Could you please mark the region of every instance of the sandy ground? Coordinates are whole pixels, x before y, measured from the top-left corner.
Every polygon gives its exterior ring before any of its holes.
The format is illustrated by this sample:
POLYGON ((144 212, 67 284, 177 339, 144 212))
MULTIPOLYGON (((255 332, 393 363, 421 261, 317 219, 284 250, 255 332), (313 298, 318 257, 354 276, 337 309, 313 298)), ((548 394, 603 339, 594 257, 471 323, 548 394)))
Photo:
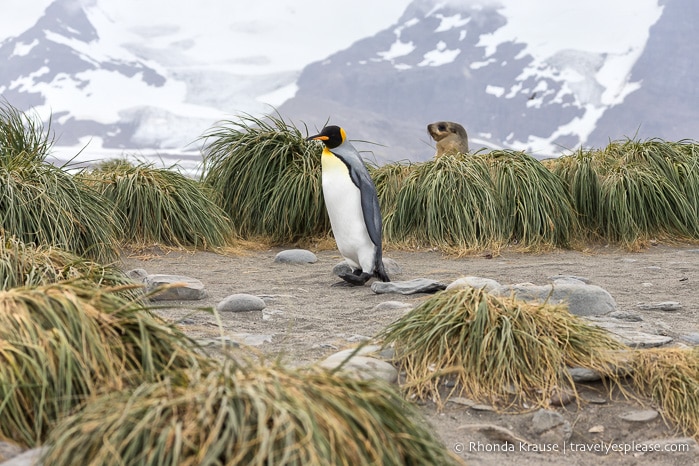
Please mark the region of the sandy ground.
MULTIPOLYGON (((229 256, 205 252, 151 252, 124 256, 122 267, 126 270, 143 267, 148 273, 181 274, 201 280, 206 286, 208 298, 193 302, 172 302, 158 313, 170 320, 177 320, 186 333, 197 339, 225 338, 253 345, 265 354, 281 357, 286 363, 294 365, 312 363, 376 334, 405 312, 400 310, 375 311, 376 304, 389 300, 418 304, 426 295, 376 295, 369 286, 353 288, 331 287, 339 279, 332 274, 332 267, 342 259, 336 251, 319 251, 317 263, 304 265, 278 264, 273 261, 280 248, 229 256), (196 307, 214 306, 225 297, 235 293, 246 293, 262 297, 268 303, 265 311, 220 314, 221 326, 210 313, 192 311, 196 307)), ((456 259, 434 251, 386 251, 385 256, 393 259, 402 267, 402 274, 392 278, 399 280, 426 277, 448 283, 460 277, 471 275, 493 279, 503 284, 526 282, 545 285, 553 275, 572 275, 585 277, 610 292, 620 309, 641 314, 645 329, 675 337, 675 344, 680 344, 682 335, 699 331, 699 248, 695 246, 672 246, 656 245, 638 253, 609 248, 599 248, 592 251, 556 251, 540 254, 505 252, 493 259, 482 255, 456 259), (637 304, 676 301, 683 306, 678 312, 640 311, 637 304)), ((659 442, 682 436, 659 417, 650 422, 632 423, 617 418, 620 413, 653 406, 609 395, 602 387, 594 384, 582 388, 583 393, 603 404, 586 403, 554 409, 570 422, 574 432, 562 451, 527 452, 514 445, 514 451, 493 451, 503 446, 484 434, 464 426, 479 424, 494 424, 511 430, 514 434, 535 442, 538 438, 531 431, 531 413, 516 415, 477 410, 450 402, 441 413, 429 402, 419 408, 448 448, 454 451, 469 464, 483 465, 594 464, 628 464, 685 465, 696 464, 697 450, 686 453, 671 451, 640 453, 573 451, 573 449, 638 448, 641 442, 659 442)), ((554 448, 539 439, 542 448, 554 448)), ((677 450, 671 445, 661 449, 677 450)))

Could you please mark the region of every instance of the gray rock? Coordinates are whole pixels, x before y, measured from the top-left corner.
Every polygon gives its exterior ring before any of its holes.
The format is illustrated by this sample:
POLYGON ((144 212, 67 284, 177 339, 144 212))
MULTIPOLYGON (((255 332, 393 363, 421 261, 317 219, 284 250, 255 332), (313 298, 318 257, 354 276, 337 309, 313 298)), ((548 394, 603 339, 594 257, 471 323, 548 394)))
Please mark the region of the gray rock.
POLYGON ((649 409, 647 410, 638 410, 630 411, 620 414, 619 417, 621 419, 630 422, 649 422, 657 418, 659 414, 656 410, 649 409))
POLYGON ((138 269, 133 269, 126 272, 127 277, 138 283, 143 283, 145 278, 149 275, 145 269, 137 268, 138 269))
POLYGON ((566 280, 570 280, 576 283, 581 282, 586 284, 590 284, 590 280, 588 278, 574 275, 570 275, 556 274, 547 278, 553 282, 560 280, 564 283, 566 280))
MULTIPOLYGON (((402 268, 398 265, 396 261, 392 259, 384 257, 382 260, 385 270, 389 277, 392 278, 402 274, 402 268)), ((342 261, 334 266, 332 272, 335 276, 340 276, 343 274, 352 273, 352 269, 346 261, 342 261)))
POLYGON ((398 310, 407 312, 413 309, 413 305, 412 304, 399 301, 385 301, 376 305, 373 310, 375 312, 387 312, 394 311, 398 310))
POLYGON ((653 303, 641 303, 637 304, 637 308, 644 310, 676 311, 679 310, 683 307, 679 302, 669 301, 653 303))
POLYGON ((403 271, 402 269, 396 261, 390 258, 385 258, 385 256, 382 260, 386 273, 391 277, 402 275, 403 271))
POLYGON ((41 463, 39 461, 42 454, 44 454, 48 447, 46 445, 41 447, 35 448, 27 450, 20 454, 12 458, 7 461, 0 463, 0 466, 41 466, 41 463))
POLYGON ((569 440, 572 434, 572 425, 567 421, 557 412, 544 409, 540 409, 532 416, 531 427, 532 431, 539 436, 540 440, 546 443, 554 443, 561 444, 569 440))
POLYGON ((472 405, 471 404, 470 408, 476 411, 494 412, 495 408, 492 406, 484 404, 479 404, 477 403, 472 405))
POLYGON ((159 287, 164 286, 168 288, 152 296, 151 299, 156 301, 165 300, 199 300, 206 297, 206 291, 202 282, 196 279, 189 277, 177 275, 157 274, 150 274, 145 277, 143 282, 146 288, 146 293, 151 293, 159 287))
POLYGON ((371 286, 372 291, 378 294, 391 293, 407 294, 426 293, 434 293, 445 289, 446 285, 435 280, 423 278, 420 278, 407 281, 381 282, 375 281, 371 286))
POLYGON ((337 352, 319 363, 318 365, 329 370, 334 370, 340 367, 339 370, 364 380, 373 379, 381 379, 391 383, 397 382, 398 378, 398 372, 392 364, 373 357, 367 356, 381 350, 380 346, 372 345, 368 345, 358 349, 350 349, 337 352), (354 355, 351 354, 356 351, 354 355))
POLYGON ((219 312, 237 312, 260 311, 266 307, 265 301, 259 297, 247 294, 234 294, 226 297, 216 305, 216 310, 219 312))
POLYGON ((275 257, 274 262, 279 263, 304 264, 314 263, 317 262, 317 256, 310 251, 303 249, 293 249, 289 250, 285 250, 278 253, 275 257))
POLYGON ((622 343, 633 348, 650 348, 663 346, 673 341, 672 337, 663 335, 651 334, 646 332, 620 327, 615 327, 612 325, 606 325, 604 326, 612 335, 612 336, 622 343))
POLYGON ((345 261, 342 261, 334 266, 332 270, 332 273, 338 277, 344 274, 352 273, 352 269, 349 264, 345 261))
POLYGON ((553 284, 556 285, 584 285, 587 283, 585 282, 574 278, 568 277, 563 277, 565 278, 560 278, 553 280, 553 284))
POLYGON ((608 316, 615 319, 630 322, 639 322, 643 321, 642 316, 634 312, 626 311, 618 310, 620 311, 615 311, 609 314, 608 316))
POLYGON ((502 285, 496 281, 491 279, 472 276, 466 276, 458 279, 449 284, 446 288, 448 290, 453 289, 457 289, 461 288, 470 287, 478 289, 484 289, 485 292, 490 292, 495 289, 502 285))
POLYGON ((542 408, 535 412, 532 418, 531 424, 532 430, 535 434, 540 434, 560 425, 566 422, 562 415, 554 411, 547 410, 542 408))
POLYGON ((596 285, 576 284, 533 285, 525 283, 526 284, 506 285, 499 287, 490 293, 496 296, 508 297, 514 294, 516 298, 524 301, 547 302, 554 304, 567 304, 569 311, 577 316, 595 316, 609 313, 616 309, 616 302, 606 290, 596 285))
POLYGON ((684 334, 680 336, 680 339, 690 344, 695 345, 699 345, 699 333, 695 332, 690 333, 684 334))
MULTIPOLYGON (((672 337, 661 334, 664 330, 655 326, 651 326, 647 324, 641 323, 620 321, 615 319, 610 319, 606 317, 590 317, 586 318, 589 322, 610 332, 611 336, 628 346, 636 348, 651 348, 665 345, 673 341, 672 337)), ((660 323, 655 324, 660 326, 660 323)))
POLYGON ((566 369, 574 382, 579 383, 584 383, 597 381, 602 379, 601 375, 596 371, 588 368, 578 367, 570 367, 566 369))

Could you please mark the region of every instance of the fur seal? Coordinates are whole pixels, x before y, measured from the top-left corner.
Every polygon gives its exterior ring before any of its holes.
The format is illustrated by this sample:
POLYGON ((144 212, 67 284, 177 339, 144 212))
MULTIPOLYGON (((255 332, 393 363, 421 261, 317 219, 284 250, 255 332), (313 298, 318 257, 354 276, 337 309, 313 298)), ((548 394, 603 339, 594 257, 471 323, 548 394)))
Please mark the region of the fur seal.
POLYGON ((446 121, 433 122, 427 126, 428 134, 437 142, 436 147, 435 159, 447 153, 460 153, 465 154, 469 152, 468 139, 467 133, 463 126, 457 123, 446 121))

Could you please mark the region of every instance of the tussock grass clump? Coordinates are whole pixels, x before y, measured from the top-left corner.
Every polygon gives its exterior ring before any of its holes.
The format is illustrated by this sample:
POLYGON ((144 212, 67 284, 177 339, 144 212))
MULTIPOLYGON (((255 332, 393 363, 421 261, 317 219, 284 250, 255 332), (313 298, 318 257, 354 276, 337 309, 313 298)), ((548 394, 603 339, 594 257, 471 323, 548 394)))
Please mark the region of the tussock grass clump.
POLYGON ((569 246, 571 234, 577 229, 577 219, 574 213, 571 199, 564 183, 540 162, 525 153, 508 150, 497 150, 479 154, 473 157, 481 157, 489 165, 492 178, 503 207, 499 217, 503 223, 502 230, 510 235, 510 240, 525 247, 536 247, 540 246, 561 247, 569 246))
POLYGON ((42 122, 17 109, 4 100, 0 100, 0 166, 11 163, 19 157, 28 163, 44 162, 54 142, 51 135, 50 126, 45 129, 42 122))
POLYGON ((412 163, 390 163, 377 167, 369 165, 368 168, 376 188, 382 214, 384 218, 395 211, 397 198, 403 183, 414 167, 412 163))
POLYGON ((75 281, 30 288, 16 288, 0 292, 0 435, 23 445, 32 446, 42 442, 55 423, 83 402, 85 397, 107 388, 118 389, 147 380, 158 380, 163 374, 197 366, 202 361, 189 339, 177 329, 149 313, 138 304, 86 281, 75 281))
POLYGON ((113 206, 91 189, 78 181, 70 174, 60 168, 44 162, 53 143, 48 128, 45 132, 42 124, 6 103, 0 105, 0 233, 17 236, 22 242, 53 245, 101 262, 109 262, 117 256, 115 235, 119 224, 115 218, 113 206))
POLYGON ((213 200, 213 195, 206 186, 173 170, 155 168, 150 164, 143 163, 134 165, 122 160, 101 164, 95 169, 80 176, 82 180, 93 187, 103 196, 111 201, 124 218, 124 227, 121 231, 121 239, 131 245, 141 246, 155 243, 177 247, 188 246, 206 248, 225 246, 232 234, 232 227, 224 212, 213 200))
POLYGON ((299 130, 279 117, 269 117, 265 120, 247 116, 237 121, 228 121, 202 136, 208 143, 204 151, 204 183, 212 188, 219 196, 222 207, 231 219, 237 232, 244 238, 264 236, 277 243, 288 243, 304 238, 326 236, 330 229, 322 195, 320 151, 319 145, 307 142, 299 130))
POLYGON ((559 158, 552 165, 552 170, 566 182, 581 223, 588 238, 619 242, 632 249, 652 238, 665 238, 685 240, 699 238, 699 172, 699 159, 696 144, 688 141, 670 142, 653 139, 646 141, 633 141, 613 142, 601 151, 581 150, 572 155, 559 158))
POLYGON ((385 233, 388 241, 403 242, 407 241, 435 246, 445 249, 469 250, 486 248, 503 242, 503 226, 500 200, 490 177, 487 165, 479 158, 457 154, 444 156, 427 162, 413 165, 396 197, 395 210, 385 215, 385 233))
POLYGON ((481 290, 470 288, 446 291, 437 294, 385 329, 379 337, 383 339, 385 345, 394 344, 396 353, 396 361, 406 373, 405 389, 410 397, 434 399, 441 407, 445 382, 456 382, 446 396, 455 394, 489 402, 495 406, 510 408, 527 404, 531 408, 546 406, 554 392, 567 388, 575 390, 573 382, 565 369, 565 365, 587 367, 613 376, 614 360, 622 346, 604 330, 588 325, 564 307, 497 298, 481 290))
MULTIPOLYGON (((0 235, 0 289, 7 289, 24 286, 35 286, 44 285, 61 281, 81 278, 91 281, 100 286, 110 287, 128 285, 133 283, 124 273, 114 266, 104 266, 82 258, 71 253, 54 247, 46 246, 36 246, 32 244, 24 244, 16 238, 6 238, 0 235)), ((133 297, 137 296, 137 291, 126 288, 123 292, 133 297)))
POLYGON ((665 419, 673 422, 686 434, 699 440, 699 348, 688 349, 670 348, 654 348, 635 352, 631 364, 630 372, 633 384, 642 395, 648 397, 661 408, 661 412, 665 419))
POLYGON ((91 259, 106 263, 115 259, 117 255, 116 233, 120 224, 120 220, 112 204, 89 187, 75 179, 75 177, 59 168, 45 163, 29 163, 25 160, 17 158, 0 168, 0 227, 6 235, 14 235, 24 242, 29 243, 52 245, 91 259))
POLYGON ((55 465, 92 464, 111 465, 129 464, 152 465, 215 465, 226 464, 273 465, 458 464, 459 460, 449 454, 421 420, 415 408, 407 403, 385 382, 352 380, 320 369, 288 369, 277 365, 234 367, 226 365, 202 376, 193 376, 188 385, 166 380, 103 396, 90 402, 79 412, 63 421, 51 437, 43 463, 55 465))

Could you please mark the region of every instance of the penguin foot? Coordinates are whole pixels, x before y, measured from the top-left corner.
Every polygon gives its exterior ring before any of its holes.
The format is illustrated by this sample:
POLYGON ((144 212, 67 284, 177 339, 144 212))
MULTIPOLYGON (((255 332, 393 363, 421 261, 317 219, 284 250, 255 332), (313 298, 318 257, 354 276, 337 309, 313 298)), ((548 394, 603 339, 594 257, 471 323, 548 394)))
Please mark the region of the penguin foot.
POLYGON ((351 286, 362 286, 373 276, 368 273, 363 272, 358 275, 354 273, 344 273, 338 276, 345 281, 339 283, 346 283, 351 286))

